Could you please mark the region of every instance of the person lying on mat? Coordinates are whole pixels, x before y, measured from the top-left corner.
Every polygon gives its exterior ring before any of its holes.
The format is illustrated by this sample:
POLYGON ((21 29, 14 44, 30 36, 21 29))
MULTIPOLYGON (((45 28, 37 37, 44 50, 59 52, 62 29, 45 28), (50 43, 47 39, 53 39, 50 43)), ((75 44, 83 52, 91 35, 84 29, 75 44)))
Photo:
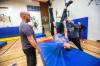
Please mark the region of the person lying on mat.
POLYGON ((54 34, 53 39, 57 42, 63 43, 63 47, 66 49, 71 49, 72 47, 69 43, 69 41, 67 35, 67 29, 65 25, 67 23, 64 21, 65 22, 61 25, 64 25, 64 34, 61 34, 61 30, 57 30, 56 27, 55 22, 53 22, 54 32, 54 34))

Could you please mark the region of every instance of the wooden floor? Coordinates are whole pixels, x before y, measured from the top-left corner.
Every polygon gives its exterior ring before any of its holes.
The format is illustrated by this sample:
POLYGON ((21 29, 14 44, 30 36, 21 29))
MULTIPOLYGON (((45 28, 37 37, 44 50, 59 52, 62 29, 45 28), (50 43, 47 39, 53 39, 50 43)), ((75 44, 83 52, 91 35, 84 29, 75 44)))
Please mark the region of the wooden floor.
MULTIPOLYGON (((23 52, 21 47, 21 43, 20 40, 13 40, 13 41, 8 41, 8 43, 7 46, 6 46, 1 49, 0 49, 0 66, 12 66, 13 64, 16 64, 16 66, 28 66, 26 65, 26 58, 23 52), (9 47, 10 47, 10 48, 9 47), (9 49, 8 48, 9 48, 9 49)), ((40 55, 37 53, 38 65, 37 66, 43 66, 40 55)))
MULTIPOLYGON (((19 40, 10 40, 12 41, 7 41, 7 45, 4 47, 0 49, 0 66, 27 66, 26 59, 26 58, 22 50, 21 45, 21 41, 19 40)), ((84 52, 88 53, 89 54, 98 58, 100 58, 100 43, 98 43, 94 41, 89 41, 89 40, 85 43, 83 43, 81 44, 84 50, 84 52)), ((38 61, 37 66, 43 66, 42 60, 41 59, 40 54, 37 53, 37 63, 38 61)), ((76 46, 72 44, 75 48, 76 46)))

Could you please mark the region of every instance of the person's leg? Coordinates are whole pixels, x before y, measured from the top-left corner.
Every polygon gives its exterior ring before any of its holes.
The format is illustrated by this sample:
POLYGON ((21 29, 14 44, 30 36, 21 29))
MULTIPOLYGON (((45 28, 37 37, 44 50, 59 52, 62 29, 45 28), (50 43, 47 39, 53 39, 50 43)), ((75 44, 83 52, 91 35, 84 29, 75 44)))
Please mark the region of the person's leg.
POLYGON ((29 66, 30 62, 29 64, 29 52, 28 51, 30 50, 26 49, 23 49, 23 53, 24 52, 26 56, 27 66, 29 66))
POLYGON ((83 40, 82 32, 79 32, 79 36, 80 40, 83 40))
POLYGON ((31 62, 30 63, 31 66, 36 66, 37 62, 36 56, 36 52, 35 48, 31 48, 30 59, 31 62))
POLYGON ((72 38, 71 40, 82 52, 83 50, 81 46, 79 38, 72 38))
POLYGON ((36 66, 37 63, 36 58, 36 52, 34 48, 28 48, 30 49, 25 49, 23 50, 26 56, 27 60, 27 66, 36 66))
POLYGON ((84 39, 83 34, 81 31, 79 34, 80 40, 83 44, 84 43, 84 39))

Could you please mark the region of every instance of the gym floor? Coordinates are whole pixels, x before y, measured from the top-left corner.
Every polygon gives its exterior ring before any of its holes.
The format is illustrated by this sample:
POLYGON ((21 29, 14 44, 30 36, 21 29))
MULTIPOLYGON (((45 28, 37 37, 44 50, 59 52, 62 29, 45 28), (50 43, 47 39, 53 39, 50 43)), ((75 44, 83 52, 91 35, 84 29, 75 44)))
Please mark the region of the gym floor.
MULTIPOLYGON (((16 40, 11 40, 7 41, 7 45, 0 49, 0 66, 27 66, 26 59, 26 58, 22 50, 21 43, 20 39, 16 40)), ((85 52, 95 57, 100 58, 100 43, 98 42, 87 40, 87 42, 83 43, 81 43, 82 47, 83 47, 84 51, 85 52)), ((43 66, 43 63, 41 57, 39 53, 37 53, 37 66, 43 66)), ((39 39, 42 40, 50 37, 50 35, 49 36, 39 39)), ((74 46, 72 42, 71 44, 76 48, 75 44, 74 46)))

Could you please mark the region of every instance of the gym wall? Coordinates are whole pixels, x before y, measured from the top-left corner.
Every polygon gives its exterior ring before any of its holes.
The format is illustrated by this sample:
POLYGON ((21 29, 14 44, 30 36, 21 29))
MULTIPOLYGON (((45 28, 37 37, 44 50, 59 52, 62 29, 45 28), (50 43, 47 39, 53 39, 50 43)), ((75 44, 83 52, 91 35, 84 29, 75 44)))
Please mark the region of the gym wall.
MULTIPOLYGON (((0 14, 5 14, 6 16, 10 16, 10 18, 11 22, 5 23, 7 22, 4 23, 0 22, 0 28, 4 27, 2 28, 7 27, 18 27, 19 26, 21 21, 20 14, 21 11, 27 11, 27 4, 28 5, 39 6, 39 3, 37 2, 31 3, 33 2, 28 2, 28 0, 23 0, 25 1, 21 0, 16 1, 18 0, 6 0, 8 1, 4 1, 0 2, 0 7, 8 7, 8 9, 0 9, 0 14)), ((34 31, 37 33, 41 33, 42 31, 42 29, 41 24, 42 26, 41 21, 41 16, 40 11, 28 11, 31 15, 32 16, 34 16, 38 22, 38 25, 39 29, 34 31)))

